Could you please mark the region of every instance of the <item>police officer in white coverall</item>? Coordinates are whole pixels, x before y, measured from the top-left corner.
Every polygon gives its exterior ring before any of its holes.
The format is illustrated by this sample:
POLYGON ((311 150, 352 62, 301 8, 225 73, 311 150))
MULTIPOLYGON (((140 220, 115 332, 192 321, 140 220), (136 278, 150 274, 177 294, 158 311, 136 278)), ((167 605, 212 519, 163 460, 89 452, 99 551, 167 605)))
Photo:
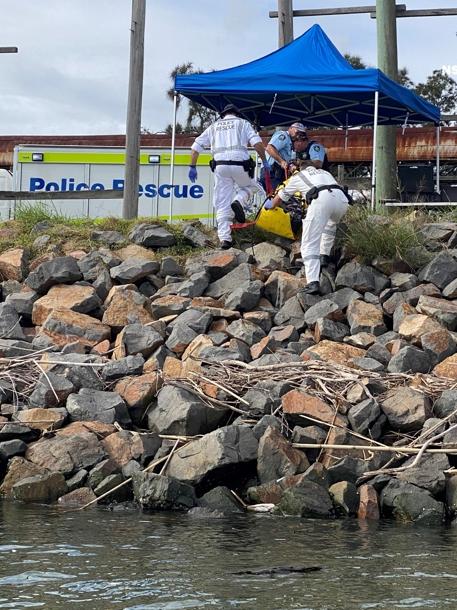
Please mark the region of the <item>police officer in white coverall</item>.
POLYGON ((309 204, 303 223, 301 247, 301 253, 305 269, 307 284, 302 292, 309 294, 318 294, 320 290, 319 280, 320 276, 321 262, 328 263, 328 258, 335 240, 337 225, 348 209, 350 198, 329 172, 314 167, 309 160, 300 162, 300 172, 295 173, 272 200, 267 200, 263 206, 267 209, 271 209, 289 200, 292 195, 298 191, 309 204))
POLYGON ((267 167, 265 150, 260 137, 249 122, 239 117, 235 105, 229 104, 222 111, 219 119, 212 124, 199 136, 195 140, 192 146, 191 161, 188 175, 191 182, 195 182, 197 175, 196 163, 199 155, 206 149, 211 149, 213 160, 209 163, 215 175, 214 196, 213 202, 216 212, 217 228, 221 249, 227 249, 232 247, 231 230, 231 224, 234 218, 239 222, 245 222, 245 215, 244 208, 253 194, 259 191, 264 198, 265 194, 261 186, 254 178, 255 163, 251 158, 247 148, 252 145, 262 160, 264 167, 267 167))

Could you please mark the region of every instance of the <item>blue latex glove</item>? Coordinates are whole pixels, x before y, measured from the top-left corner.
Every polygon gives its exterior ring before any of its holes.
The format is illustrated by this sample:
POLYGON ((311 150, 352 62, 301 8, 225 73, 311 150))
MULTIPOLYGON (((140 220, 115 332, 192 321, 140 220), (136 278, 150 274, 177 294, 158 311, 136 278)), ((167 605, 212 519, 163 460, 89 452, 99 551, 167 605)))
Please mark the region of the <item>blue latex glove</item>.
POLYGON ((268 210, 273 209, 273 201, 270 199, 266 199, 266 200, 263 205, 264 209, 268 210))
POLYGON ((270 166, 267 160, 266 160, 262 163, 264 171, 266 171, 270 172, 270 166))
POLYGON ((198 175, 197 170, 195 166, 190 166, 189 168, 188 177, 191 182, 194 183, 196 182, 198 175))

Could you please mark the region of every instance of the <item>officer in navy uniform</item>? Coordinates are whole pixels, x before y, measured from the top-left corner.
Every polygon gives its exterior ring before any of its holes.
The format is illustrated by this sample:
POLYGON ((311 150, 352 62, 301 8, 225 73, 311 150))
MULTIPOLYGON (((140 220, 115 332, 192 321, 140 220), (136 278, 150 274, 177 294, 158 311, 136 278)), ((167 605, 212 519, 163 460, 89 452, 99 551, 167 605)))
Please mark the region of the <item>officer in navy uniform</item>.
POLYGON ((188 176, 191 182, 195 182, 197 178, 197 172, 196 165, 199 154, 206 149, 210 149, 213 157, 210 166, 214 173, 215 181, 214 187, 213 204, 216 211, 217 230, 221 248, 226 249, 232 247, 231 230, 231 224, 234 218, 240 223, 245 222, 245 207, 254 193, 259 192, 264 199, 265 193, 258 181, 254 179, 255 163, 248 152, 248 146, 252 146, 261 158, 265 170, 269 171, 265 150, 261 138, 249 122, 241 118, 237 109, 233 104, 228 104, 222 111, 219 119, 207 128, 193 143, 188 176))
MULTIPOLYGON (((266 147, 267 157, 267 161, 270 169, 271 183, 273 191, 281 183, 285 180, 288 165, 296 156, 294 149, 294 143, 299 140, 301 136, 306 136, 306 129, 302 123, 296 122, 291 125, 287 130, 279 130, 274 133, 266 147)), ((265 188, 264 170, 262 170, 260 176, 261 185, 265 188)))
POLYGON ((310 161, 312 165, 318 169, 322 169, 328 172, 330 166, 326 152, 325 147, 317 141, 309 139, 305 130, 304 132, 300 132, 294 142, 294 149, 297 161, 305 160, 310 161))

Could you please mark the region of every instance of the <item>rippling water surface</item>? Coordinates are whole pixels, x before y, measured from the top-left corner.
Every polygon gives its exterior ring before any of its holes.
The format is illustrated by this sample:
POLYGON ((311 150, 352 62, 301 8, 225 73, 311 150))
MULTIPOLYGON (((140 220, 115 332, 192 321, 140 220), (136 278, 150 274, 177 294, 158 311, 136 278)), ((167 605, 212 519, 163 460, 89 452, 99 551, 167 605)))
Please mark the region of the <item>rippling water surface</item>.
POLYGON ((68 512, 38 507, 26 507, 0 501, 0 609, 18 609, 27 608, 103 610, 107 609, 144 610, 220 609, 281 610, 457 609, 457 529, 432 529, 388 523, 370 524, 349 520, 331 521, 279 518, 263 515, 222 519, 200 519, 169 513, 113 512, 97 509, 81 512, 68 512), (320 572, 267 576, 233 574, 238 571, 291 565, 322 565, 320 572))

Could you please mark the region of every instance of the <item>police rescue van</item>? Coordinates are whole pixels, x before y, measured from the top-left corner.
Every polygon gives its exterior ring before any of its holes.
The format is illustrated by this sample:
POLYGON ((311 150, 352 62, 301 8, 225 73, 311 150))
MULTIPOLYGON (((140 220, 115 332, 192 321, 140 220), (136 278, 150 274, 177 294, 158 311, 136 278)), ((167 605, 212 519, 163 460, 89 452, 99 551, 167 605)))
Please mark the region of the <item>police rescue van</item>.
MULTIPOLYGON (((43 146, 31 145, 19 145, 14 148, 13 190, 38 192, 55 191, 88 191, 87 199, 62 200, 56 199, 52 204, 57 211, 72 217, 93 217, 122 216, 122 199, 91 199, 90 191, 123 189, 124 179, 125 149, 112 147, 43 146)), ((174 186, 170 186, 170 168, 171 156, 170 149, 149 148, 141 150, 140 159, 139 216, 151 216, 166 219, 170 218, 170 203, 172 203, 172 220, 197 218, 208 224, 214 224, 212 203, 213 177, 209 167, 210 155, 200 155, 198 162, 198 179, 194 185, 188 180, 188 168, 190 161, 190 149, 175 149, 174 186)), ((12 209, 9 216, 15 216, 12 209)))

